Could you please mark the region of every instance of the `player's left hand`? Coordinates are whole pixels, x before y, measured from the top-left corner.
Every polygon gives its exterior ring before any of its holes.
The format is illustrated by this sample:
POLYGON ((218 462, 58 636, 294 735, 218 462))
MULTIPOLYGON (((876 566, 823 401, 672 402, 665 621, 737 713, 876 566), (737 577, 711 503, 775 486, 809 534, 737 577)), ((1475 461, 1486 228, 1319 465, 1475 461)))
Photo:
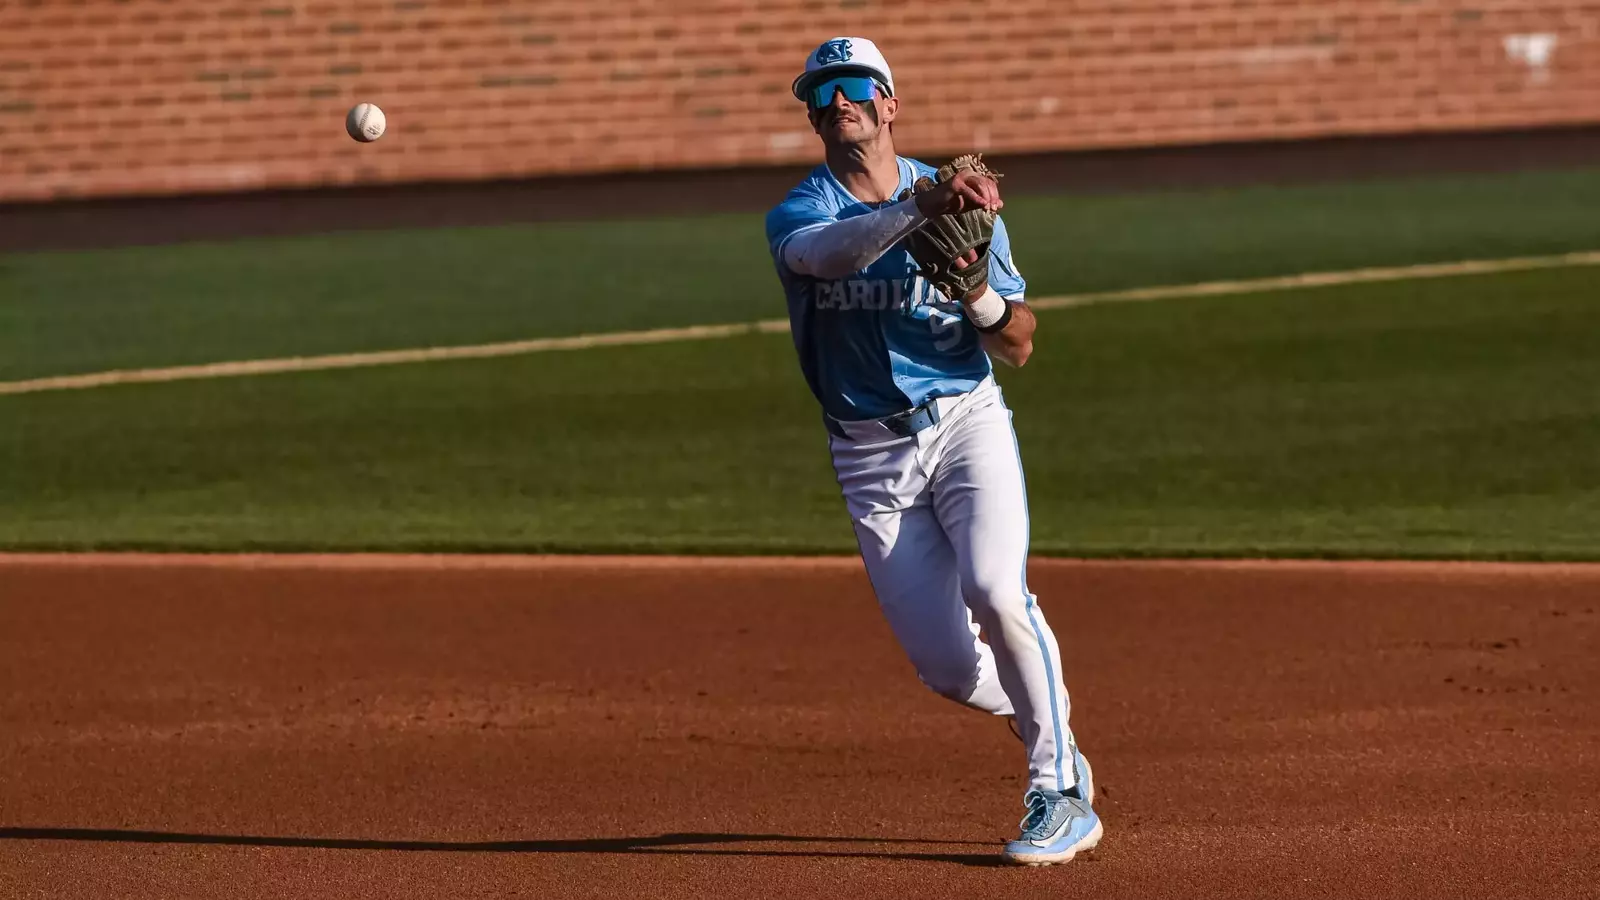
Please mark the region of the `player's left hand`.
MULTIPOLYGON (((952 258, 952 268, 956 270, 962 270, 977 263, 981 254, 974 248, 952 258)), ((966 294, 963 300, 971 301, 983 295, 987 287, 987 279, 984 283, 966 294)))
MULTIPOLYGON (((997 219, 995 211, 986 207, 989 198, 984 196, 984 205, 969 206, 964 198, 959 212, 945 212, 932 216, 905 238, 906 248, 917 265, 919 274, 941 293, 953 300, 965 300, 982 294, 987 286, 989 246, 997 219)), ((934 177, 919 177, 910 192, 921 201, 926 198, 936 198, 955 191, 955 184, 968 182, 981 183, 991 188, 1000 176, 983 164, 978 153, 958 157, 938 169, 934 177)))

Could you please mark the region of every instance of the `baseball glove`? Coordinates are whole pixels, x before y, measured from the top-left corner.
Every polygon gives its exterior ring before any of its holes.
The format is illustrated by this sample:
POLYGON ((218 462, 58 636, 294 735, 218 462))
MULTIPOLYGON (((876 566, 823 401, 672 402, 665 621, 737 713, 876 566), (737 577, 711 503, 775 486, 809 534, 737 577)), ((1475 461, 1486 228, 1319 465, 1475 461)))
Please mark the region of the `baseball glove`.
MULTIPOLYGON (((970 209, 958 214, 944 214, 931 218, 904 240, 907 250, 919 266, 921 276, 952 300, 959 300, 983 288, 988 283, 989 249, 997 214, 983 209, 970 209), (978 260, 959 270, 953 266, 954 259, 971 250, 978 250, 978 260)), ((923 176, 916 181, 913 188, 900 194, 902 200, 934 188, 937 183, 950 180, 959 170, 970 169, 992 178, 1002 178, 981 161, 981 154, 966 154, 953 159, 938 170, 936 179, 923 176)))

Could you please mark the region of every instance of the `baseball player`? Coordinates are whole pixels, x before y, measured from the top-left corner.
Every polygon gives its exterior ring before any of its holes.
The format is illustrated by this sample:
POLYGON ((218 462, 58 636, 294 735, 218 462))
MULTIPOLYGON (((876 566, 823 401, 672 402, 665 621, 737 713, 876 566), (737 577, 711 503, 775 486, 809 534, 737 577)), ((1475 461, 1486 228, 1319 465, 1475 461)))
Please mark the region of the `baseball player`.
POLYGON ((787 300, 793 338, 803 376, 821 406, 835 470, 872 587, 889 624, 924 684, 944 697, 990 714, 1012 717, 1028 755, 1029 783, 1020 835, 1004 847, 1007 860, 1032 865, 1064 862, 1099 843, 1103 827, 1093 808, 1092 776, 1068 726, 1069 704, 1057 643, 1025 581, 1029 526, 1022 464, 1008 408, 994 379, 991 357, 1019 367, 1031 354, 1036 320, 1024 301, 1025 282, 1012 260, 996 177, 976 157, 962 157, 939 170, 896 154, 891 128, 901 106, 890 67, 872 40, 840 36, 824 42, 810 55, 793 88, 823 144, 826 158, 766 216, 769 245, 787 300))

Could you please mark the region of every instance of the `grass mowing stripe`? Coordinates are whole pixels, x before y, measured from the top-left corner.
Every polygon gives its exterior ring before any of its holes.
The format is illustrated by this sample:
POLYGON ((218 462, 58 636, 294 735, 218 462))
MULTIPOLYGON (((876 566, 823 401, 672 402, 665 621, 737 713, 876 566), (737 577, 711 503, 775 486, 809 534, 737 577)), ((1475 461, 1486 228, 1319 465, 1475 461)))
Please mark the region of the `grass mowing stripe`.
MULTIPOLYGON (((681 342, 454 362, 17 396, 0 403, 0 547, 22 550, 548 552, 775 554, 852 553, 855 544, 828 460, 826 434, 784 334, 754 334, 713 342, 681 342)), ((1600 559, 1600 394, 1582 387, 1600 382, 1600 267, 1585 267, 1331 287, 1253 296, 1201 297, 1179 303, 1106 304, 1041 312, 1041 342, 1028 367, 1000 372, 1027 468, 1035 554, 1085 556, 1261 556, 1600 559)))
MULTIPOLYGON (((172 367, 113 371, 0 382, 0 395, 86 389, 120 384, 153 383, 380 366, 450 360, 491 358, 543 352, 725 338, 754 333, 778 333, 788 330, 787 320, 770 319, 754 322, 594 334, 448 347, 437 347, 228 362, 172 367)), ((1115 302, 1131 302, 1267 292, 1340 285, 1600 265, 1600 250, 1556 255, 1361 269, 1246 280, 1217 281, 1041 298, 1030 303, 1035 309, 1054 309, 1115 302)))
MULTIPOLYGON (((0 381, 211 363, 483 344, 588 334, 741 323, 784 314, 758 213, 344 233, 81 252, 0 255, 0 381)), ((1004 210, 1019 264, 1035 297, 1463 260, 1539 256, 1600 248, 1600 166, 1573 170, 1128 194, 1013 194, 1004 210)))

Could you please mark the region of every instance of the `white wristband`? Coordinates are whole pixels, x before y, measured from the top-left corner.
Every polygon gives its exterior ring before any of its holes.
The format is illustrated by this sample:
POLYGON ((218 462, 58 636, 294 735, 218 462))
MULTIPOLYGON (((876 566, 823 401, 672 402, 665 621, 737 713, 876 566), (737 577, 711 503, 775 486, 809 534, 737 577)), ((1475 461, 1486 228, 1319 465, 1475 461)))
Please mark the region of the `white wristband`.
POLYGON ((1007 302, 990 287, 986 286, 984 293, 971 302, 963 301, 966 311, 966 317, 976 327, 982 329, 993 325, 1003 317, 1007 308, 1007 302))

